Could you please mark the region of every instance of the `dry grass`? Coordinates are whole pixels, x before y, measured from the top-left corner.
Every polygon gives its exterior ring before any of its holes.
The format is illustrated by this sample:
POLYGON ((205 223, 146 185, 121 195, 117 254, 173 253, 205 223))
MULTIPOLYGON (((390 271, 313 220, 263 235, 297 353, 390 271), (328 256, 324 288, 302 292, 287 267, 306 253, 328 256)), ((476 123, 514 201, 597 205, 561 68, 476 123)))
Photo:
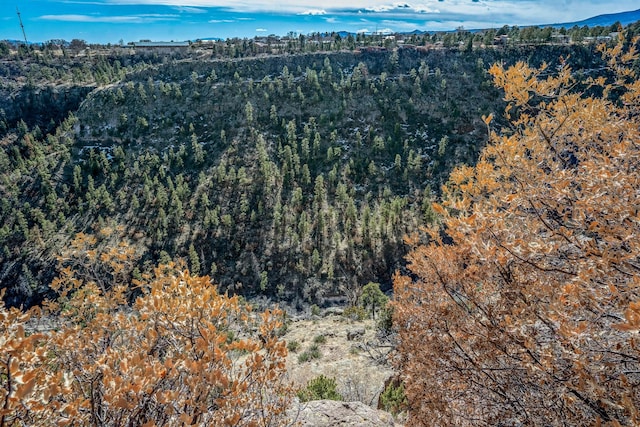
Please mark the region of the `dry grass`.
POLYGON ((290 352, 287 361, 289 375, 296 385, 302 387, 311 379, 321 375, 335 378, 340 392, 346 401, 360 401, 368 405, 376 406, 379 393, 381 392, 386 379, 394 374, 389 362, 381 363, 374 359, 382 349, 375 348, 379 343, 376 337, 376 329, 374 320, 354 321, 338 315, 331 315, 313 320, 299 320, 291 323, 284 338, 288 343, 296 341, 299 345, 296 352, 290 352), (299 362, 299 356, 314 345, 318 346, 322 357, 303 362, 299 362), (365 331, 364 335, 351 341, 347 339, 347 331, 363 328, 365 331), (325 337, 324 343, 318 343, 320 335, 325 337))

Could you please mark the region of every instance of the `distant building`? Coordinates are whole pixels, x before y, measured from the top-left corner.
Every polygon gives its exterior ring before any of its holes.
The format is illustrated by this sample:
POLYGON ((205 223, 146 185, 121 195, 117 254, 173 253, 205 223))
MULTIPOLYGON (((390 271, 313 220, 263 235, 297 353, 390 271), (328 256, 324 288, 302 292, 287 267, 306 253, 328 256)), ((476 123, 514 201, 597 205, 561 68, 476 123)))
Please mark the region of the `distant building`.
POLYGON ((552 34, 551 37, 552 42, 560 44, 570 44, 571 42, 571 36, 565 34, 555 33, 557 34, 552 34))
POLYGON ((494 38, 494 40, 493 44, 497 46, 506 46, 508 43, 510 39, 509 38, 507 35, 501 35, 499 36, 494 38))
POLYGON ((611 36, 598 36, 594 37, 590 36, 588 37, 584 37, 583 40, 584 45, 585 44, 598 43, 604 43, 609 42, 613 39, 612 38, 611 36))

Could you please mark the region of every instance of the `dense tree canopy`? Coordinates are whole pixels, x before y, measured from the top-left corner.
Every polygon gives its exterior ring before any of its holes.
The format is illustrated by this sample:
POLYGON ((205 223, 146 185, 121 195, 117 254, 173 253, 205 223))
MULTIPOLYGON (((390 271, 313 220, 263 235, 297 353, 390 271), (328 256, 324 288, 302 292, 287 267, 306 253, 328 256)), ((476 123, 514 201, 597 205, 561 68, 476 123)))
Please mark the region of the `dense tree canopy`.
POLYGON ((601 50, 610 68, 609 77, 579 80, 566 65, 557 69, 533 69, 522 63, 506 69, 496 64, 491 70, 496 85, 504 90, 510 128, 491 132, 490 141, 476 166, 456 169, 443 189, 442 203, 433 206, 442 216, 443 228, 429 230, 430 243, 416 246, 408 258, 411 276, 397 275, 395 314, 400 330, 400 363, 410 403, 410 425, 639 425, 640 354, 637 332, 640 328, 640 171, 640 84, 632 66, 637 65, 636 40, 630 45, 601 50))

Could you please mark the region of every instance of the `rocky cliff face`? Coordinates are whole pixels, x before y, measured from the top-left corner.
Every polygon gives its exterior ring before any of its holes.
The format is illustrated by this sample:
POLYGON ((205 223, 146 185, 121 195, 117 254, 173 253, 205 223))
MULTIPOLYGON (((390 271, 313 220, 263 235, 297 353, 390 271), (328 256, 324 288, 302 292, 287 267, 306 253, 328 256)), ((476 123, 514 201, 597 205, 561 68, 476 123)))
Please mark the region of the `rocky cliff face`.
POLYGON ((8 87, 0 88, 0 120, 4 120, 7 127, 11 128, 22 119, 30 129, 37 125, 43 130, 51 132, 69 113, 78 109, 81 103, 95 87, 91 85, 54 85, 52 86, 24 86, 16 90, 8 87))

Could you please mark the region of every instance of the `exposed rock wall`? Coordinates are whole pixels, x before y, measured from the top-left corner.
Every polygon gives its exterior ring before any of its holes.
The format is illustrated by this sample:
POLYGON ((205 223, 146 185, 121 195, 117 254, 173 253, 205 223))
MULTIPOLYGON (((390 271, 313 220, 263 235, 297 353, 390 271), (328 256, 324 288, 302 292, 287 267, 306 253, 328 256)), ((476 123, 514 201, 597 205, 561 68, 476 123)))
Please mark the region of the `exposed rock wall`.
POLYGON ((21 89, 12 91, 7 88, 0 89, 0 119, 4 120, 9 127, 13 127, 19 120, 23 120, 30 128, 36 125, 40 126, 43 130, 48 129, 51 121, 58 125, 69 113, 78 109, 81 103, 91 91, 95 89, 95 86, 77 86, 63 85, 65 86, 22 87, 21 89))

